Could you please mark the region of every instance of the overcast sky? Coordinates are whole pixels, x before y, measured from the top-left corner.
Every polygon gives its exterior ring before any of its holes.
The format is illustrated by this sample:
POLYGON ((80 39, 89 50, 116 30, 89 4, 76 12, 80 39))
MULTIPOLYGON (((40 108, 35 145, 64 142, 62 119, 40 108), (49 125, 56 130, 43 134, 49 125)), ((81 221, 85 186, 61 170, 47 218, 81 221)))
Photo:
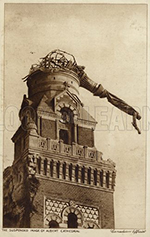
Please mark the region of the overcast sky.
POLYGON ((37 63, 39 59, 47 54, 51 51, 58 48, 66 51, 74 55, 79 65, 84 65, 86 73, 95 81, 102 84, 106 89, 136 108, 142 114, 142 122, 137 124, 141 127, 142 133, 140 136, 131 126, 132 118, 121 112, 108 103, 106 99, 101 99, 94 97, 86 90, 80 88, 80 97, 86 108, 98 122, 95 134, 95 142, 97 149, 103 152, 103 157, 106 159, 110 158, 115 162, 117 171, 115 197, 115 216, 116 228, 145 228, 145 149, 146 143, 145 139, 146 135, 145 128, 146 108, 146 5, 135 5, 79 4, 70 4, 66 5, 54 4, 5 4, 5 62, 4 101, 5 111, 4 116, 5 120, 4 161, 4 167, 11 165, 13 158, 13 145, 10 139, 19 126, 18 113, 23 98, 23 94, 27 94, 27 88, 25 83, 20 79, 28 74, 31 64, 37 63))

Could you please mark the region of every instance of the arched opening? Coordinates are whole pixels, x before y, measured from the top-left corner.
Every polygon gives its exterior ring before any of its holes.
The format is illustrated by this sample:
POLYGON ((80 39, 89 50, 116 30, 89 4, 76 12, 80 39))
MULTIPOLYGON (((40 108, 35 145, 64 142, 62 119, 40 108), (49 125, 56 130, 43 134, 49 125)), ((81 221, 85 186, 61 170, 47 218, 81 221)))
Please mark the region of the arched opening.
POLYGON ((104 170, 100 171, 100 186, 103 187, 103 171, 104 170))
POLYGON ((84 183, 85 181, 85 167, 83 166, 81 170, 81 182, 84 183))
POLYGON ((77 217, 78 216, 73 213, 69 213, 68 216, 68 228, 78 228, 77 217))
POLYGON ((91 168, 89 168, 88 171, 88 184, 91 184, 91 168))
POLYGON ((57 178, 59 178, 60 168, 60 162, 58 161, 56 165, 56 168, 57 178))
POLYGON ((72 164, 70 164, 69 167, 69 179, 72 180, 72 164))
POLYGON ((95 169, 94 172, 94 185, 97 185, 97 169, 95 169))
POLYGON ((63 178, 66 179, 66 163, 64 163, 63 166, 63 178))
POLYGON ((75 179, 77 183, 78 181, 78 175, 79 171, 79 167, 78 164, 75 168, 75 179))
POLYGON ((50 176, 53 177, 53 159, 50 163, 50 176))
POLYGON ((59 228, 59 223, 57 221, 53 220, 52 219, 49 223, 49 228, 59 228))
POLYGON ((69 140, 68 131, 63 129, 60 129, 59 134, 59 138, 61 141, 62 139, 64 143, 67 144, 69 143, 69 140))
POLYGON ((68 109, 70 108, 65 107, 60 110, 61 116, 61 122, 71 124, 75 123, 74 122, 73 115, 74 117, 72 110, 68 109))
POLYGON ((106 174, 106 187, 109 188, 109 170, 106 174))
POLYGON ((37 158, 37 165, 38 171, 37 169, 38 174, 40 174, 41 168, 41 158, 37 158))
POLYGON ((75 140, 74 137, 75 136, 74 131, 74 116, 73 112, 70 108, 66 107, 62 107, 60 111, 61 115, 61 120, 60 118, 59 122, 64 124, 63 129, 60 129, 59 134, 59 138, 66 144, 67 144, 71 145, 74 140, 75 140))
POLYGON ((47 159, 45 159, 44 162, 44 175, 47 175, 47 159))

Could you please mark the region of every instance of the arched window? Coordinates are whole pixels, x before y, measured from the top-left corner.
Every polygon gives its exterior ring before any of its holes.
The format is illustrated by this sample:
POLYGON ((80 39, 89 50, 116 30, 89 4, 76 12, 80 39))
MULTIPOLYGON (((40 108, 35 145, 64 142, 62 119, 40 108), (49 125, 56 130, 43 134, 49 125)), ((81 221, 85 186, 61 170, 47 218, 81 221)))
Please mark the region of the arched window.
POLYGON ((112 177, 112 189, 114 189, 115 183, 115 172, 113 170, 112 177))
POLYGON ((100 186, 103 187, 103 171, 104 170, 100 171, 100 186))
POLYGON ((73 213, 69 213, 68 216, 68 228, 78 228, 77 217, 78 216, 73 213))
POLYGON ((71 111, 69 108, 65 107, 63 108, 62 108, 60 112, 61 112, 61 122, 64 123, 68 123, 73 124, 74 122, 72 109, 71 111))
POLYGON ((72 164, 70 164, 69 167, 69 179, 72 180, 72 164))
POLYGON ((64 143, 67 144, 71 145, 74 140, 74 117, 73 119, 74 115, 73 112, 70 108, 66 107, 62 107, 60 111, 61 115, 61 120, 60 118, 59 122, 64 124, 64 125, 63 129, 60 129, 59 134, 59 139, 63 140, 64 143))
POLYGON ((52 178, 53 176, 53 159, 50 163, 50 174, 52 178))
POLYGON ((81 170, 81 182, 84 183, 85 181, 85 167, 83 166, 81 170))
POLYGON ((44 162, 44 175, 47 175, 47 159, 45 159, 44 162))
POLYGON ((89 168, 88 171, 88 184, 91 184, 91 168, 89 168))
POLYGON ((109 170, 106 174, 106 187, 109 188, 109 170))
POLYGON ((59 223, 57 221, 53 220, 52 219, 49 223, 49 228, 59 228, 59 223))
POLYGON ((97 169, 95 169, 94 172, 94 185, 97 185, 97 169))
POLYGON ((79 171, 79 167, 78 164, 75 168, 75 179, 77 183, 78 181, 78 175, 79 171))
POLYGON ((41 168, 41 158, 39 158, 41 157, 37 158, 37 168, 38 170, 37 169, 38 174, 40 174, 41 168))
POLYGON ((64 163, 63 166, 63 178, 66 179, 66 163, 64 163))
POLYGON ((60 162, 58 161, 56 165, 57 178, 59 178, 60 170, 60 162))

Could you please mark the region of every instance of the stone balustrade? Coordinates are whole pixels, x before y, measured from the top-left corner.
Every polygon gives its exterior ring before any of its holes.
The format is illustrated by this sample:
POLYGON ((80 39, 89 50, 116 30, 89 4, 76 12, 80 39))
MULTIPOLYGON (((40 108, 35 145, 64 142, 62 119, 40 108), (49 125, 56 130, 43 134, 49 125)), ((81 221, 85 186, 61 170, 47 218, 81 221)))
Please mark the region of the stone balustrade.
POLYGON ((41 148, 42 150, 46 150, 58 153, 63 154, 70 156, 74 156, 80 158, 85 158, 97 161, 101 161, 102 159, 102 153, 96 150, 96 149, 94 146, 93 148, 85 146, 82 146, 78 144, 73 142, 72 145, 64 144, 62 140, 55 140, 47 138, 38 137, 38 148, 41 148))
POLYGON ((36 168, 36 173, 40 175, 52 178, 80 184, 85 185, 91 185, 94 187, 99 187, 110 190, 114 190, 115 184, 115 177, 116 173, 115 168, 115 164, 110 159, 106 160, 102 160, 102 153, 98 151, 95 147, 82 146, 74 142, 70 145, 68 144, 64 144, 62 140, 54 140, 49 138, 45 138, 38 136, 33 136, 29 142, 29 146, 34 148, 38 148, 39 152, 37 155, 33 155, 34 157, 34 161, 36 168), (46 151, 51 152, 51 157, 54 159, 48 158, 43 158, 46 154, 46 151), (58 160, 58 153, 61 156, 58 160), (44 155, 39 155, 43 153, 44 155), (52 154, 55 154, 54 157, 52 154))

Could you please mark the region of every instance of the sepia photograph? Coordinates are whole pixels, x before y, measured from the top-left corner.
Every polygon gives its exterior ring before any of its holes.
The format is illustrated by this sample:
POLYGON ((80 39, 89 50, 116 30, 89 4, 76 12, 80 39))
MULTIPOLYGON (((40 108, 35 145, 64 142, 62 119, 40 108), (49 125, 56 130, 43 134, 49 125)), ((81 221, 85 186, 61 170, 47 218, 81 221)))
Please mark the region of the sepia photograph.
POLYGON ((107 230, 114 235, 120 231, 132 233, 136 232, 144 235, 146 231, 147 155, 147 133, 149 129, 147 121, 147 115, 149 111, 147 101, 148 96, 147 91, 148 80, 147 76, 148 64, 147 58, 148 52, 148 5, 144 3, 114 3, 88 2, 82 3, 81 1, 73 3, 49 2, 5 3, 4 8, 3 91, 3 123, 0 128, 3 133, 2 177, 3 192, 2 197, 2 230, 20 229, 33 230, 64 229, 76 232, 86 229, 98 229, 95 235, 100 235, 102 229, 107 230))

